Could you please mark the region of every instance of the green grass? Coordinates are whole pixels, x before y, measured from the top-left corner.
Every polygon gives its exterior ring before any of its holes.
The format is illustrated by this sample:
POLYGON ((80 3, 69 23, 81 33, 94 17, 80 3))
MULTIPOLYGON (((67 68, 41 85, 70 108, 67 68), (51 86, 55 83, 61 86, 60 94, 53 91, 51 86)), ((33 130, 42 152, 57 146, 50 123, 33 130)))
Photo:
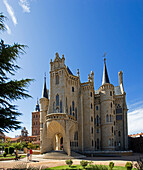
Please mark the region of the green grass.
MULTIPOLYGON (((0 155, 0 159, 6 159, 15 158, 15 154, 11 154, 13 155, 9 154, 7 155, 5 156, 7 157, 3 157, 3 155, 0 155)), ((22 158, 26 157, 26 155, 21 155, 21 159, 22 158)), ((20 156, 20 155, 19 154, 19 156, 20 156)))
MULTIPOLYGON (((45 170, 53 170, 58 169, 56 170, 60 169, 58 170, 69 169, 74 169, 72 170, 77 169, 83 170, 81 169, 83 169, 81 165, 73 165, 70 167, 67 165, 63 166, 52 167, 45 170)), ((118 166, 116 166, 112 169, 115 170, 126 170, 126 168, 124 167, 118 166)), ((137 170, 133 168, 132 170, 137 170)), ((110 166, 105 166, 108 167, 110 166)))

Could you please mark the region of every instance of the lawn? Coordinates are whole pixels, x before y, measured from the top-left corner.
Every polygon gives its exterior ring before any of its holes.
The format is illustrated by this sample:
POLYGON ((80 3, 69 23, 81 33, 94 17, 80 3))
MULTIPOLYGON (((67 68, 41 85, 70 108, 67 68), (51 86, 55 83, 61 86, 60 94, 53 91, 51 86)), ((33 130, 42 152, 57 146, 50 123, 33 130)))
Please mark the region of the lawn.
MULTIPOLYGON (((73 169, 82 170, 83 169, 81 165, 73 165, 70 167, 68 165, 62 166, 52 167, 45 170, 53 170, 57 169, 61 170, 66 169, 71 169, 75 170, 73 169)), ((118 166, 116 166, 112 169, 115 170, 126 170, 126 168, 124 167, 118 166)), ((103 170, 108 170, 109 168, 109 166, 104 166, 104 168, 103 169, 99 167, 101 166, 99 165, 97 165, 99 169, 103 170)), ((86 168, 90 166, 88 166, 84 169, 91 170, 93 169, 91 168, 86 168)), ((137 170, 133 168, 132 170, 137 170)))

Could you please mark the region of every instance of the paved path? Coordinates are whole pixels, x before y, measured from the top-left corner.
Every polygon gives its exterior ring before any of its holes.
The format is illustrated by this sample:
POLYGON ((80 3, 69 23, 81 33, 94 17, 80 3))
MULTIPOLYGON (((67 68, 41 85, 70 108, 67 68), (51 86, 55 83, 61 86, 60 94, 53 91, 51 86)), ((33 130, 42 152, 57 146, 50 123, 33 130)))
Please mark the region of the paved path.
MULTIPOLYGON (((32 161, 27 161, 27 158, 23 158, 23 159, 17 161, 13 160, 9 161, 0 161, 0 168, 12 168, 16 166, 23 166, 20 164, 24 164, 22 165, 24 166, 30 167, 29 166, 39 167, 40 170, 40 167, 52 167, 66 165, 65 160, 61 160, 47 159, 43 159, 43 155, 33 155, 32 157, 32 161)), ((136 154, 131 155, 133 156, 129 156, 113 157, 87 157, 83 160, 92 161, 93 161, 93 164, 109 165, 109 162, 112 161, 115 163, 115 166, 125 166, 126 162, 129 161, 133 161, 137 160, 141 155, 143 158, 143 153, 142 155, 136 154)), ((73 164, 77 165, 80 164, 81 159, 73 159, 73 164)))

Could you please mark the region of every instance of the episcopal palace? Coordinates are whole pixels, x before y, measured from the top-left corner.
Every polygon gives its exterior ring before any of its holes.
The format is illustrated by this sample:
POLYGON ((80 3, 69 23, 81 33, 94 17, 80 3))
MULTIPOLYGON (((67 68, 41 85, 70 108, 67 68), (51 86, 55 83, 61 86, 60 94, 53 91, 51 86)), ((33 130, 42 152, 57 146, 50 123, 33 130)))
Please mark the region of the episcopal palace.
POLYGON ((123 83, 123 73, 121 70, 118 74, 119 78, 119 85, 115 87, 112 83, 111 85, 108 75, 106 63, 106 59, 104 59, 104 63, 102 83, 97 91, 94 87, 94 74, 92 70, 88 78, 88 82, 81 82, 80 79, 79 69, 77 69, 77 75, 73 75, 72 71, 65 64, 65 59, 64 54, 61 58, 58 53, 56 53, 54 61, 51 60, 50 65, 50 87, 49 91, 46 87, 46 76, 45 78, 42 98, 40 100, 40 109, 37 103, 36 107, 36 111, 32 113, 32 133, 35 134, 40 135, 40 145, 41 153, 43 153, 54 150, 63 150, 69 155, 71 155, 71 151, 76 151, 82 153, 90 152, 95 151, 113 151, 128 150, 128 136, 127 115, 126 94, 124 90, 123 83), (40 124, 36 126, 34 120, 36 120, 40 124))

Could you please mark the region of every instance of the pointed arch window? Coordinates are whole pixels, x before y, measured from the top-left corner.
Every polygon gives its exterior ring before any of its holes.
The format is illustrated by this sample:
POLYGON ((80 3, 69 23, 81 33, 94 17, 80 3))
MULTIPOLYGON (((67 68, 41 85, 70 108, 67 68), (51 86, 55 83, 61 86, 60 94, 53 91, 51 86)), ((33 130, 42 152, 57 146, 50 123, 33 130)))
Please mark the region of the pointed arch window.
POLYGON ((112 127, 112 134, 113 132, 113 125, 112 127))
POLYGON ((99 118, 98 114, 96 119, 97 123, 97 127, 99 124, 99 118))
POLYGON ((57 73, 56 78, 56 84, 59 84, 59 75, 57 73))
POLYGON ((106 122, 108 122, 108 113, 106 116, 106 122))
POLYGON ((72 101, 72 111, 74 111, 74 101, 72 101))
POLYGON ((112 116, 110 114, 110 122, 112 122, 112 116))
POLYGON ((77 121, 77 108, 75 108, 75 117, 77 121))
POLYGON ((60 101, 60 113, 62 113, 62 101, 60 101))
POLYGON ((56 98, 56 106, 59 106, 59 95, 57 93, 56 98))

